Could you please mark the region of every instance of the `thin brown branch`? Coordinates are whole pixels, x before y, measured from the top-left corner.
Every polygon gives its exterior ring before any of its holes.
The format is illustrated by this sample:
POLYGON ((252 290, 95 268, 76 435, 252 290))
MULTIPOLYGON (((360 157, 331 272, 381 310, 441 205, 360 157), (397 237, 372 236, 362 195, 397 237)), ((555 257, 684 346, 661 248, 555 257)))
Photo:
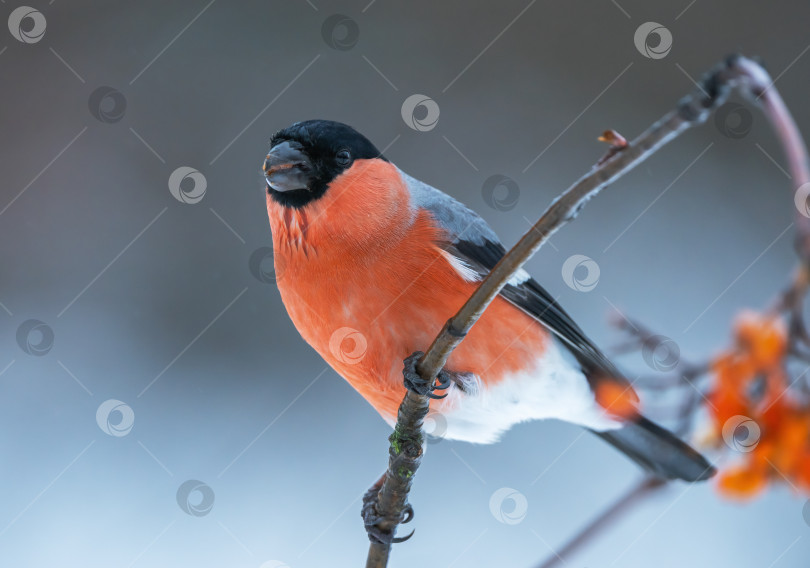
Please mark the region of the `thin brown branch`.
POLYGON ((666 481, 653 477, 649 477, 642 480, 586 525, 561 548, 557 550, 544 562, 537 568, 553 568, 565 564, 565 559, 584 544, 619 519, 620 516, 630 510, 635 505, 666 485, 666 481))
MULTIPOLYGON (((491 271, 456 315, 449 319, 426 353, 416 365, 417 372, 427 384, 433 384, 451 354, 516 271, 521 268, 552 234, 575 217, 587 201, 602 189, 634 168, 687 129, 705 122, 709 114, 724 102, 733 89, 737 89, 750 99, 759 102, 772 124, 787 156, 797 195, 810 194, 810 179, 806 149, 793 120, 767 73, 758 63, 741 56, 731 56, 703 78, 699 90, 681 100, 677 107, 629 144, 596 165, 552 203, 535 224, 491 271)), ((427 412, 429 399, 409 390, 400 406, 398 423, 390 439, 389 466, 377 495, 377 511, 386 518, 377 526, 392 536, 401 520, 406 519, 407 497, 413 477, 421 459, 421 422, 427 412), (402 441, 408 444, 409 454, 403 462, 402 441)), ((797 249, 805 265, 810 265, 810 217, 799 214, 797 218, 797 249)), ((385 568, 390 552, 390 544, 371 543, 367 568, 385 568)), ((588 530, 571 544, 571 551, 588 539, 588 530)), ((597 527, 609 521, 612 515, 609 510, 603 520, 598 519, 597 527)), ((809 214, 805 195, 805 211, 809 214)))
MULTIPOLYGON (((381 532, 392 536, 401 522, 410 520, 411 514, 407 499, 414 475, 420 464, 424 446, 422 427, 424 419, 428 413, 429 398, 409 390, 399 408, 397 424, 394 431, 389 438, 390 442, 388 468, 378 484, 372 487, 369 492, 378 491, 375 506, 380 519, 376 526, 381 532)), ((371 541, 366 566, 368 568, 385 568, 390 554, 390 543, 371 541)))
MULTIPOLYGON (((665 390, 690 383, 709 372, 711 367, 710 362, 706 361, 699 363, 684 360, 677 351, 674 362, 666 361, 665 370, 648 363, 659 371, 666 371, 666 373, 655 376, 642 375, 634 380, 634 385, 649 390, 665 390)), ((619 346, 618 353, 623 354, 635 351, 648 351, 645 355, 655 359, 657 349, 662 346, 674 341, 663 335, 657 334, 638 321, 631 319, 616 311, 609 320, 613 326, 627 334, 631 339, 619 346)))
POLYGON ((736 65, 743 75, 746 88, 743 93, 759 104, 774 130, 785 154, 794 189, 794 200, 797 211, 795 216, 796 232, 796 250, 801 262, 806 266, 810 264, 810 201, 810 162, 804 140, 790 112, 766 71, 757 62, 741 57, 736 65))
POLYGON ((553 202, 536 223, 501 260, 481 283, 457 314, 447 322, 417 367, 421 376, 427 380, 434 380, 454 350, 516 271, 521 268, 552 234, 576 216, 585 203, 602 189, 634 168, 687 129, 704 123, 711 111, 724 103, 733 88, 737 88, 750 98, 760 97, 784 142, 786 149, 800 143, 799 150, 791 150, 790 169, 796 168, 796 180, 804 179, 801 174, 807 174, 807 168, 799 157, 806 153, 798 131, 766 72, 756 62, 741 56, 731 56, 702 79, 702 87, 679 102, 677 109, 669 113, 610 159, 595 166, 553 202))

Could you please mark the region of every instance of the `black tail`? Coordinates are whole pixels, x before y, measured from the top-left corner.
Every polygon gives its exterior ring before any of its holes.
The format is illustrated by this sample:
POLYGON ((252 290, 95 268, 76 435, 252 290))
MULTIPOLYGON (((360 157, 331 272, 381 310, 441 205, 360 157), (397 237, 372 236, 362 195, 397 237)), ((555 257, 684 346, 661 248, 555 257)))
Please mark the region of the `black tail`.
POLYGON ((644 468, 659 477, 667 479, 681 479, 687 481, 699 481, 708 479, 716 473, 715 468, 699 453, 667 430, 642 416, 618 429, 594 433, 610 443, 644 468))

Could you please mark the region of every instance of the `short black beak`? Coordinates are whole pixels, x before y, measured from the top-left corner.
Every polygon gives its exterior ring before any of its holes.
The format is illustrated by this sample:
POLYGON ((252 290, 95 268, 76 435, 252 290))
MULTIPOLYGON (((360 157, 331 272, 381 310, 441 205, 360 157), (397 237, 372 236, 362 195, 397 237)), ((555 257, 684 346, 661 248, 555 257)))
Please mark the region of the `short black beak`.
POLYGON ((267 155, 263 169, 269 186, 275 191, 282 192, 309 189, 312 171, 311 164, 297 142, 285 141, 274 146, 267 155))

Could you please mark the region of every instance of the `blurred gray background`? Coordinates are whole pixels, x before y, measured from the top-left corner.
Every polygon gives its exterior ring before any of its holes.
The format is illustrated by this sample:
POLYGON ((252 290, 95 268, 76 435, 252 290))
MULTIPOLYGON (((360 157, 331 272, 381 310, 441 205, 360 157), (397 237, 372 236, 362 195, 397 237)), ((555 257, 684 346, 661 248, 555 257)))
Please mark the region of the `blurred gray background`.
MULTIPOLYGON (((12 24, 0 31, 0 81, 3 185, 0 197, 0 562, 4 566, 149 566, 310 567, 363 565, 368 543, 359 517, 360 497, 386 466, 388 428, 375 412, 304 343, 288 319, 261 248, 271 245, 260 166, 272 132, 297 120, 322 117, 347 122, 365 134, 403 170, 450 193, 481 213, 511 245, 557 194, 588 169, 606 149, 595 138, 608 127, 633 138, 694 88, 693 81, 727 53, 739 50, 764 59, 801 128, 810 133, 808 6, 789 1, 569 2, 242 1, 108 2, 25 0, 39 15, 6 0, 0 11, 12 24), (401 116, 402 101, 416 93, 432 98, 441 110, 435 128, 417 132, 401 116), (661 58, 646 57, 633 45, 636 28, 652 20, 672 32, 672 50, 661 58), (200 171, 206 183, 203 199, 183 204, 169 189, 168 177, 181 166, 200 171), (484 181, 497 173, 515 180, 520 195, 486 194, 484 181)), ((606 319, 614 306, 677 341, 684 357, 701 361, 728 343, 731 319, 743 307, 762 307, 782 285, 793 264, 791 187, 778 145, 759 112, 730 108, 725 120, 689 132, 594 200, 528 266, 599 344, 608 347, 621 339, 606 319), (601 267, 598 285, 587 294, 565 286, 560 267, 573 254, 587 255, 601 267)), ((444 441, 431 445, 411 495, 417 536, 394 549, 393 566, 533 566, 554 553, 576 530, 640 479, 640 472, 620 454, 572 425, 550 422, 520 425, 491 447, 444 441), (528 510, 515 524, 501 523, 490 510, 491 495, 505 486, 525 495, 528 510)), ((749 504, 730 503, 707 484, 674 486, 617 521, 567 566, 807 566, 810 532, 801 512, 806 498, 779 484, 749 504)), ((188 177, 174 194, 194 201, 203 189, 188 177)), ((636 353, 620 361, 631 375, 649 371, 636 353)))

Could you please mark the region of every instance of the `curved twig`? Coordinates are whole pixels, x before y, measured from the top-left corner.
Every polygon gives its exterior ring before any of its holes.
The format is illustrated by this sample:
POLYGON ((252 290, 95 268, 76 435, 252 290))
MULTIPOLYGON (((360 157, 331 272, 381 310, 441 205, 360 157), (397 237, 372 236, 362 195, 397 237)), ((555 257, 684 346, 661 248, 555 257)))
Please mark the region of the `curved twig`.
MULTIPOLYGON (((420 464, 424 446, 422 428, 424 419, 427 414, 429 402, 428 397, 409 390, 399 408, 397 424, 394 431, 389 438, 389 465, 382 478, 370 491, 378 490, 376 508, 381 520, 376 526, 380 531, 393 536, 399 523, 411 519, 403 514, 408 509, 407 500, 414 475, 420 464)), ((391 543, 371 541, 366 564, 367 568, 383 568, 387 565, 391 543)))
POLYGON ((586 525, 560 549, 555 551, 547 560, 538 566, 538 568, 553 568, 565 564, 564 558, 584 544, 591 538, 605 529, 612 523, 616 522, 620 516, 640 502, 667 485, 666 481, 653 477, 646 477, 635 485, 606 509, 586 525))
MULTIPOLYGON (((793 120, 765 70, 756 62, 741 56, 731 56, 702 79, 700 89, 680 101, 676 110, 672 111, 612 157, 596 166, 554 201, 535 224, 490 272, 455 316, 449 320, 434 341, 416 368, 425 379, 435 379, 452 352, 465 336, 516 271, 521 268, 552 234, 565 224, 574 219, 585 203, 602 189, 628 172, 687 129, 705 122, 710 112, 725 102, 734 87, 750 98, 760 101, 784 145, 795 182, 802 184, 810 178, 807 167, 806 150, 793 120)), ((799 215, 797 225, 810 252, 810 218, 799 215)))
MULTIPOLYGON (((536 223, 500 261, 480 284, 458 313, 447 322, 416 367, 420 376, 432 385, 452 353, 515 272, 520 269, 553 233, 576 216, 585 203, 602 189, 628 172, 687 129, 705 122, 709 114, 725 101, 732 89, 736 89, 762 106, 785 150, 797 193, 810 192, 807 152, 797 127, 767 73, 757 62, 741 56, 731 56, 708 73, 702 80, 699 89, 681 100, 677 107, 630 143, 598 163, 551 204, 536 223)), ((401 437, 411 441, 421 440, 421 422, 428 409, 428 397, 408 391, 400 407, 399 420, 391 440, 388 469, 378 494, 378 509, 390 519, 402 518, 413 475, 421 460, 421 450, 408 462, 406 479, 396 473, 401 461, 401 450, 395 450, 396 441, 401 437)), ((804 264, 810 266, 810 217, 797 214, 797 250, 804 264)), ((386 567, 391 545, 372 542, 366 568, 386 567)), ((385 528, 393 535, 399 522, 386 520, 385 528)))

